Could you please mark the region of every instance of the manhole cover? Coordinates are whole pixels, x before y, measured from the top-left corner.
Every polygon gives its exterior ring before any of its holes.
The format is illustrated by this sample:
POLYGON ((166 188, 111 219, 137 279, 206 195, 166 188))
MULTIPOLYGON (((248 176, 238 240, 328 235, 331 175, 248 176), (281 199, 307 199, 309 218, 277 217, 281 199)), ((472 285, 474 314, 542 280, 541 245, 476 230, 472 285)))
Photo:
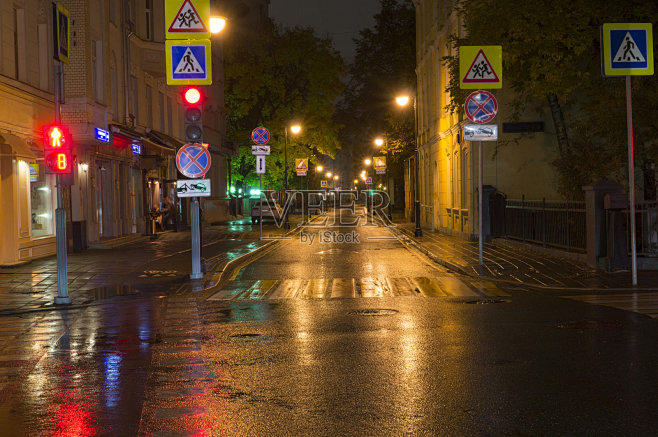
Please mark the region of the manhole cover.
POLYGON ((587 321, 569 321, 557 325, 558 328, 569 329, 601 329, 620 328, 624 327, 622 323, 618 322, 587 321))
POLYGON ((261 334, 251 333, 246 333, 242 334, 236 334, 229 336, 229 338, 240 339, 248 339, 260 337, 262 336, 261 334))
POLYGON ((361 310, 356 310, 349 313, 353 315, 372 316, 381 316, 390 315, 398 313, 398 310, 388 309, 365 309, 361 310))

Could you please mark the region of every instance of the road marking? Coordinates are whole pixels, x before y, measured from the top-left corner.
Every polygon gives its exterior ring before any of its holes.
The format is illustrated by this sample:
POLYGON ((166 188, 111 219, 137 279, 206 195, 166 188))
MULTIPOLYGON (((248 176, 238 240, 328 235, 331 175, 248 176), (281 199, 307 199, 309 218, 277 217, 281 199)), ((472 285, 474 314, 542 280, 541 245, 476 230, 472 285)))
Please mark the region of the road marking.
POLYGON ((654 318, 658 318, 658 292, 648 292, 646 293, 608 294, 592 295, 585 295, 563 296, 565 298, 591 304, 600 305, 638 313, 644 314, 654 318))
POLYGON ((337 278, 333 280, 331 294, 331 298, 355 298, 355 284, 353 278, 337 278))
POLYGON ((506 296, 510 296, 510 294, 506 293, 496 286, 493 282, 474 279, 469 280, 473 286, 481 293, 487 296, 499 296, 497 297, 506 296))
POLYGON ((418 295, 415 290, 415 285, 410 282, 408 278, 388 278, 389 285, 393 296, 410 296, 417 297, 418 295))
POLYGON ((427 297, 448 296, 435 281, 430 278, 424 277, 415 277, 414 280, 418 287, 422 295, 427 297))
POLYGON ((216 293, 209 297, 208 300, 231 300, 235 298, 239 295, 245 290, 249 289, 256 281, 253 280, 249 281, 233 281, 228 284, 216 293))
POLYGON ((267 297, 270 299, 291 299, 296 297, 303 290, 303 286, 307 280, 299 279, 288 279, 282 281, 278 287, 267 297))
POLYGON ((323 299, 328 286, 331 280, 329 279, 311 279, 306 286, 300 298, 313 299, 323 299))
POLYGON ((379 278, 373 278, 369 277, 357 280, 359 289, 361 293, 361 297, 377 297, 390 296, 391 294, 389 286, 385 279, 379 278))
POLYGON ((278 281, 276 280, 258 280, 246 290, 239 295, 237 299, 251 299, 253 300, 258 299, 262 299, 267 293, 278 281))
POLYGON ((435 278, 435 280, 439 285, 442 290, 449 295, 457 297, 465 297, 482 296, 469 286, 469 284, 458 278, 454 277, 441 277, 439 278, 435 278))

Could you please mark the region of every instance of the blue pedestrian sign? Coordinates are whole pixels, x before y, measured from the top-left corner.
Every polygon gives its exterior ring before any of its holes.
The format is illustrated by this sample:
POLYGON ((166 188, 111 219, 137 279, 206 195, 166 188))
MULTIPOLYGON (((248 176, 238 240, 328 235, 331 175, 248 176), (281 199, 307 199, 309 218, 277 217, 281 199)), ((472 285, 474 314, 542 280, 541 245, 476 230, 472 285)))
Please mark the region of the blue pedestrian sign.
POLYGON ((650 75, 654 74, 652 23, 605 23, 601 28, 602 66, 604 76, 650 75))
POLYGON ((187 177, 192 178, 203 178, 209 169, 211 164, 211 159, 210 154, 207 148, 200 144, 186 144, 179 149, 176 155, 176 166, 181 173, 187 177))
POLYGON ((207 85, 212 84, 211 57, 211 49, 209 40, 168 40, 165 42, 166 48, 166 58, 167 80, 167 85, 207 85))

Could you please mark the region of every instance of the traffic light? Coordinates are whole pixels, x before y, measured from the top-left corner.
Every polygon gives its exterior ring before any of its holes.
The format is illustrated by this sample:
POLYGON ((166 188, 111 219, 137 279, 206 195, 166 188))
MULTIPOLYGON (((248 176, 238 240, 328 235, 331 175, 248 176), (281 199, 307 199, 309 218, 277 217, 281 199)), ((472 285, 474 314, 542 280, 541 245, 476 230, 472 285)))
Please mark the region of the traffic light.
POLYGON ((203 144, 203 139, 202 110, 203 108, 203 97, 199 89, 195 87, 189 87, 184 94, 184 102, 185 106, 184 117, 185 139, 187 143, 194 143, 203 144))
POLYGON ((73 161, 71 137, 67 129, 58 125, 45 126, 43 132, 45 170, 47 174, 71 174, 73 169, 73 161))

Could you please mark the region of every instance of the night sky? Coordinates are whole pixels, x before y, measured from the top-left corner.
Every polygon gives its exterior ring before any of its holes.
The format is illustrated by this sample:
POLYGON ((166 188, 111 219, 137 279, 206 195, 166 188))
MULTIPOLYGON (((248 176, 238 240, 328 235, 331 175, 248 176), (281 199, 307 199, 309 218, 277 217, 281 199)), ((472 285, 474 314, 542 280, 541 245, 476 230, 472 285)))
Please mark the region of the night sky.
POLYGON ((373 26, 374 22, 373 16, 380 10, 379 0, 271 0, 270 7, 270 16, 278 23, 291 26, 311 27, 315 29, 318 36, 333 38, 335 46, 341 53, 346 62, 352 62, 354 55, 355 46, 352 40, 358 37, 358 31, 373 26))

